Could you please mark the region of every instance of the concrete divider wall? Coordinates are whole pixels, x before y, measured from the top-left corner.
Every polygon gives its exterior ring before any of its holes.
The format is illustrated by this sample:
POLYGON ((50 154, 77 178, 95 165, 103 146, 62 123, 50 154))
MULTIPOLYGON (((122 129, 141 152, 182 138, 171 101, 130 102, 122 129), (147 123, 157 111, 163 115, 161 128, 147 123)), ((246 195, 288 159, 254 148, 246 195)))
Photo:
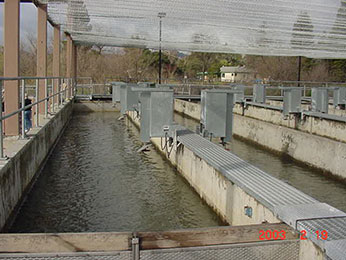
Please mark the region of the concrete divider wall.
POLYGON ((73 107, 73 101, 69 101, 60 111, 41 128, 35 136, 34 136, 11 158, 7 162, 0 171, 0 231, 4 228, 14 210, 29 187, 50 151, 53 145, 61 133, 71 116, 73 107))
POLYGON ((305 115, 303 120, 299 115, 291 115, 284 119, 282 112, 274 110, 248 105, 244 110, 240 104, 235 104, 234 109, 234 113, 274 124, 299 130, 305 132, 339 141, 346 143, 346 124, 343 122, 336 121, 319 118, 312 116, 305 115))
MULTIPOLYGON (((295 159, 317 168, 322 169, 342 178, 346 178, 346 143, 341 142, 330 139, 280 125, 274 123, 276 116, 273 116, 273 123, 268 122, 247 116, 243 116, 238 114, 234 114, 234 134, 241 137, 254 142, 274 151, 287 154, 295 159)), ((200 105, 195 103, 188 102, 180 100, 175 100, 175 111, 197 120, 200 118, 200 105)), ((317 121, 328 121, 315 118, 306 124, 306 129, 311 124, 320 126, 327 123, 325 122, 322 123, 317 121)), ((264 119, 272 113, 277 113, 274 111, 263 111, 269 115, 263 115, 264 119)), ((322 127, 324 131, 328 131, 328 125, 322 127)), ((260 115, 259 111, 264 110, 260 108, 260 110, 256 110, 257 116, 260 115)), ((332 128, 337 130, 337 127, 332 128)), ((318 129, 316 126, 314 129, 318 129)), ((341 129, 339 133, 343 131, 341 129)))
MULTIPOLYGON (((151 141, 157 150, 161 152, 190 184, 200 196, 224 221, 233 226, 267 223, 280 223, 281 221, 274 214, 274 213, 262 204, 255 198, 247 193, 242 189, 228 179, 221 173, 207 163, 206 161, 199 157, 186 147, 182 145, 172 151, 168 157, 167 151, 161 149, 161 138, 151 138, 151 141), (252 218, 244 214, 244 206, 252 207, 252 218)), ((303 241, 300 241, 300 255, 299 259, 303 260, 314 259, 320 260, 324 259, 324 255, 321 249, 313 244, 312 241, 303 241)), ((134 114, 134 112, 128 112, 129 119, 139 128, 139 120, 134 114)), ((185 108, 189 108, 191 104, 185 104, 185 108)), ((195 103, 195 111, 199 109, 195 103)))

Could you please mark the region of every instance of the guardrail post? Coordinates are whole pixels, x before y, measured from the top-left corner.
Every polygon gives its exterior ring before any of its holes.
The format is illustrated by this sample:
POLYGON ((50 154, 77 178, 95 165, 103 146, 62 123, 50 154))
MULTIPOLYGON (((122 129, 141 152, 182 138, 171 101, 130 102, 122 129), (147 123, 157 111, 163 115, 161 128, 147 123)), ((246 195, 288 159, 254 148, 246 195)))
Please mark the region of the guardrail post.
POLYGON ((21 113, 21 135, 24 140, 25 138, 25 109, 24 111, 25 103, 25 81, 26 80, 22 79, 21 96, 21 108, 23 109, 21 113))
POLYGON ((55 84, 56 80, 54 79, 51 80, 52 84, 52 102, 51 106, 52 105, 51 109, 52 113, 54 113, 55 99, 54 92, 55 84))
POLYGON ((48 79, 45 79, 45 118, 48 118, 48 98, 47 100, 48 96, 48 79))
POLYGON ((60 107, 61 103, 61 92, 60 94, 61 90, 61 80, 59 77, 58 82, 58 88, 57 89, 59 94, 58 95, 58 100, 57 98, 58 102, 58 107, 60 107))
POLYGON ((2 92, 3 86, 3 82, 1 79, 0 84, 0 158, 4 158, 3 147, 3 122, 2 118, 3 108, 3 99, 2 92))
MULTIPOLYGON (((40 80, 36 79, 36 91, 35 89, 36 94, 35 92, 36 98, 36 103, 39 99, 39 81, 40 80)), ((36 127, 39 127, 39 104, 37 104, 36 107, 36 127)))
POLYGON ((132 259, 135 260, 139 260, 140 258, 139 242, 139 238, 138 238, 135 233, 135 235, 133 237, 131 243, 132 241, 132 259))

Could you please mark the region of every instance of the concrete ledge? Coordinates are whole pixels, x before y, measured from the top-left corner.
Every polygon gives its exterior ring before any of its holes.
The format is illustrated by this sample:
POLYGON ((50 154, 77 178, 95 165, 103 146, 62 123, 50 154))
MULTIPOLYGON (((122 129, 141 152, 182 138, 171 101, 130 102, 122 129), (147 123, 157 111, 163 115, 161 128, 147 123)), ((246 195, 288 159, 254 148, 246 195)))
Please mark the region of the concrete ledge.
POLYGON ((52 147, 60 135, 66 124, 69 120, 73 109, 73 101, 70 101, 58 112, 33 136, 28 140, 24 140, 24 146, 11 157, 3 166, 0 171, 0 231, 8 224, 11 215, 16 207, 31 185, 37 174, 37 173, 44 162, 52 147))
MULTIPOLYGON (((329 173, 341 179, 346 180, 346 143, 340 142, 330 139, 298 130, 292 128, 297 124, 295 120, 288 120, 289 126, 281 126, 279 120, 279 115, 274 111, 270 111, 259 108, 258 110, 252 109, 256 111, 256 117, 260 117, 262 110, 263 118, 269 118, 273 122, 271 123, 248 116, 243 116, 240 114, 234 114, 234 126, 233 133, 238 136, 245 139, 256 143, 268 149, 281 153, 287 154, 296 160, 300 161, 329 173)), ((200 105, 195 103, 188 102, 180 100, 175 100, 175 111, 199 121, 200 115, 200 105)), ((320 121, 316 118, 311 123, 320 121)), ((344 136, 346 136, 342 130, 339 131, 340 135, 342 131, 344 136)), ((240 109, 236 107, 235 110, 240 109)), ((328 127, 323 129, 328 129, 328 127)))

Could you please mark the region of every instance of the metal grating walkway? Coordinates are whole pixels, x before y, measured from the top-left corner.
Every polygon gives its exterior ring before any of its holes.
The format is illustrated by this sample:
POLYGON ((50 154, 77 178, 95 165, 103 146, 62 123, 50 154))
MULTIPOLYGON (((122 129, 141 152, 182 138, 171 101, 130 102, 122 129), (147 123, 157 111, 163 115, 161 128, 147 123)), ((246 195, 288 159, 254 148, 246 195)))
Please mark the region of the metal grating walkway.
POLYGON ((341 243, 340 240, 346 239, 346 213, 343 212, 324 203, 322 203, 282 181, 275 178, 265 172, 243 160, 225 149, 188 130, 182 130, 177 133, 179 141, 190 150, 217 170, 233 183, 241 188, 273 212, 276 216, 287 224, 298 230, 304 230, 307 232, 306 237, 309 238, 323 249, 326 249, 326 242, 328 242, 328 248, 338 248, 338 250, 326 250, 327 256, 333 256, 333 259, 346 259, 346 242, 341 243), (316 238, 316 231, 321 231, 328 230, 328 239, 325 241, 316 238), (273 193, 274 186, 279 192, 273 193))

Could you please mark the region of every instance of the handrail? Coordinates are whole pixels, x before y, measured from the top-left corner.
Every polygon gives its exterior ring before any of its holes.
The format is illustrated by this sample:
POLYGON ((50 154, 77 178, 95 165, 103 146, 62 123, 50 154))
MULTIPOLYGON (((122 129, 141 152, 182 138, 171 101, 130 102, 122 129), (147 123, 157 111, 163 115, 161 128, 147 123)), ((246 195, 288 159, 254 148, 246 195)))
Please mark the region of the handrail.
POLYGON ((30 80, 34 79, 38 80, 53 79, 69 79, 66 77, 56 77, 52 76, 46 77, 40 77, 32 76, 34 77, 27 76, 24 76, 20 77, 0 77, 0 81, 4 81, 17 80, 30 80))
POLYGON ((67 92, 65 91, 72 88, 70 87, 66 88, 66 89, 49 96, 33 103, 31 104, 21 108, 8 114, 4 115, 5 116, 0 115, 0 121, 7 119, 20 112, 25 111, 25 110, 34 106, 47 100, 64 92, 67 92))
POLYGON ((75 84, 74 78, 58 77, 0 77, 0 159, 4 159, 3 144, 3 121, 17 114, 21 113, 21 136, 23 139, 26 137, 25 128, 25 110, 29 109, 36 106, 36 126, 39 127, 39 115, 40 111, 39 104, 45 102, 44 110, 44 114, 47 118, 49 108, 48 103, 51 98, 52 100, 52 104, 51 109, 54 113, 54 105, 55 107, 54 97, 59 96, 57 100, 58 106, 63 103, 62 94, 73 96, 74 92, 75 84), (3 98, 2 92, 3 86, 3 81, 18 81, 18 83, 21 83, 21 108, 11 112, 3 116, 2 114, 3 110, 2 102, 3 98), (37 101, 29 105, 25 106, 25 97, 24 99, 26 89, 25 80, 36 80, 35 90, 35 96, 37 101), (40 79, 45 81, 44 92, 44 98, 39 100, 39 83, 40 79), (48 81, 51 80, 52 89, 51 87, 52 94, 48 96, 48 81), (65 88, 61 91, 61 85, 64 83, 68 83, 65 88), (58 92, 54 93, 56 89, 58 92))

